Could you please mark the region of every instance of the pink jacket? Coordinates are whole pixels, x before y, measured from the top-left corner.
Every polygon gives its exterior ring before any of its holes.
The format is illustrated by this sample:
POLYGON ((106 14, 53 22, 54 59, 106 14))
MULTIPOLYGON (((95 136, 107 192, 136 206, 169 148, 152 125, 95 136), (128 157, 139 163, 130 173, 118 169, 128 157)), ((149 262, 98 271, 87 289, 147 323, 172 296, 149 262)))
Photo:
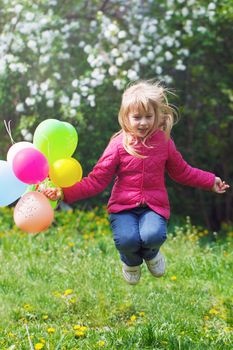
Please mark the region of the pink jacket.
POLYGON ((167 140, 163 131, 158 130, 151 136, 147 142, 150 147, 146 147, 141 143, 135 148, 139 154, 146 156, 146 158, 138 158, 127 153, 122 144, 123 138, 122 134, 111 140, 101 157, 90 174, 79 182, 68 188, 64 188, 64 200, 69 203, 82 199, 93 196, 103 191, 111 182, 114 175, 116 176, 110 199, 108 203, 108 213, 114 213, 133 208, 145 203, 154 211, 168 219, 170 215, 170 209, 167 191, 165 185, 165 170, 167 170, 170 177, 174 180, 182 184, 205 189, 210 189, 214 184, 215 174, 192 167, 186 163, 177 149, 172 139, 167 140))

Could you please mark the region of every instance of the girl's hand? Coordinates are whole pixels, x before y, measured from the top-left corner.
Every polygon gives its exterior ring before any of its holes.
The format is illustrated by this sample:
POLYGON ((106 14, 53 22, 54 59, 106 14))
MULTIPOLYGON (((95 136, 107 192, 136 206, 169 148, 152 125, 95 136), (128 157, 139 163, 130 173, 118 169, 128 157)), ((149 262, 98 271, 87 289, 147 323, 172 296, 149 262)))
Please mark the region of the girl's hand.
POLYGON ((226 181, 222 181, 221 178, 217 177, 215 177, 215 182, 213 188, 212 186, 212 191, 217 193, 220 194, 225 193, 228 188, 230 187, 229 185, 224 182, 226 181))
POLYGON ((43 194, 51 200, 54 201, 58 201, 56 200, 62 199, 62 190, 59 188, 47 188, 42 191, 43 194))

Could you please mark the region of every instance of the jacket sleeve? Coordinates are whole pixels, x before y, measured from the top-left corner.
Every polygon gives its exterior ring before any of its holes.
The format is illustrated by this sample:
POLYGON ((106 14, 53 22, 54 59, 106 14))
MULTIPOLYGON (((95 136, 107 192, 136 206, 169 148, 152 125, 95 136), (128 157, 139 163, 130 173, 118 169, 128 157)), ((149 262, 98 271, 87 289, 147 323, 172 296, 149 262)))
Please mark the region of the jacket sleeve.
POLYGON ((215 174, 192 167, 184 160, 180 152, 176 148, 175 144, 173 140, 169 139, 168 144, 168 160, 167 158, 166 168, 170 177, 177 182, 181 184, 204 189, 210 189, 213 187, 215 179, 215 174))
POLYGON ((109 144, 93 169, 86 178, 85 177, 79 182, 70 187, 62 189, 64 196, 64 201, 68 203, 94 196, 103 191, 110 183, 116 171, 119 161, 118 149, 117 144, 114 139, 109 143, 109 144))

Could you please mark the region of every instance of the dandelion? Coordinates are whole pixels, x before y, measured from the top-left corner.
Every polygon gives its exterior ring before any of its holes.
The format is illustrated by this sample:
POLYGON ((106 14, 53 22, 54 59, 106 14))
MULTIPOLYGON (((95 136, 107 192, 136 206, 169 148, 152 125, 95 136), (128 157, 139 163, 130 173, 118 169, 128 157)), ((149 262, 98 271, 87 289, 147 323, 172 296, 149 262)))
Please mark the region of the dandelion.
POLYGON ((146 312, 143 311, 139 312, 139 316, 142 317, 146 316, 145 315, 145 313, 146 312))
POLYGON ((212 308, 209 312, 209 314, 214 315, 220 314, 219 313, 219 311, 214 308, 212 308))
POLYGON ((23 308, 27 311, 32 311, 33 308, 32 305, 28 304, 24 304, 23 308))
POLYGON ((71 289, 67 289, 66 291, 65 289, 64 296, 67 296, 73 294, 73 290, 71 289))
POLYGON ((207 315, 205 315, 204 318, 204 320, 209 320, 209 316, 207 315))
POLYGON ((136 321, 137 317, 136 315, 132 315, 130 318, 131 323, 132 322, 136 321))
POLYGON ((171 275, 171 280, 174 281, 178 280, 177 279, 177 278, 174 274, 172 277, 171 275))
POLYGON ((42 318, 43 320, 47 320, 48 319, 48 315, 43 315, 42 318))
POLYGON ((44 346, 44 344, 42 343, 36 343, 35 346, 35 350, 39 350, 43 348, 44 346))
POLYGON ((51 327, 50 326, 47 330, 47 331, 49 334, 53 334, 55 332, 55 328, 51 327))
POLYGON ((69 242, 68 245, 70 247, 74 247, 75 245, 75 243, 73 242, 69 242))
POLYGON ((75 333, 75 337, 79 337, 80 338, 85 336, 85 333, 84 332, 79 330, 80 331, 76 331, 75 333))
POLYGON ((105 345, 105 341, 103 340, 101 340, 97 342, 97 346, 102 347, 106 346, 105 345))
POLYGON ((82 325, 76 325, 72 328, 75 330, 80 330, 81 326, 82 325))

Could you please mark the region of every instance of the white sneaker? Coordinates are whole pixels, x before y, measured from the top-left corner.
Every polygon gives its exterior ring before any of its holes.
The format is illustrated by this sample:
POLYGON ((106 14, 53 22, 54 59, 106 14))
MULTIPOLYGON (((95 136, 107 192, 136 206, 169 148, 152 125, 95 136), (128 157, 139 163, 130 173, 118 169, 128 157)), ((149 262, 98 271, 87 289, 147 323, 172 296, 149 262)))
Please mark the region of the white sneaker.
POLYGON ((155 258, 151 259, 152 260, 145 261, 147 265, 148 269, 151 273, 152 275, 156 277, 160 277, 164 275, 165 271, 165 259, 163 255, 159 252, 158 253, 155 258))
POLYGON ((123 264, 122 270, 124 279, 130 284, 133 285, 138 283, 140 279, 141 274, 141 270, 140 265, 138 266, 129 266, 124 263, 123 264))

